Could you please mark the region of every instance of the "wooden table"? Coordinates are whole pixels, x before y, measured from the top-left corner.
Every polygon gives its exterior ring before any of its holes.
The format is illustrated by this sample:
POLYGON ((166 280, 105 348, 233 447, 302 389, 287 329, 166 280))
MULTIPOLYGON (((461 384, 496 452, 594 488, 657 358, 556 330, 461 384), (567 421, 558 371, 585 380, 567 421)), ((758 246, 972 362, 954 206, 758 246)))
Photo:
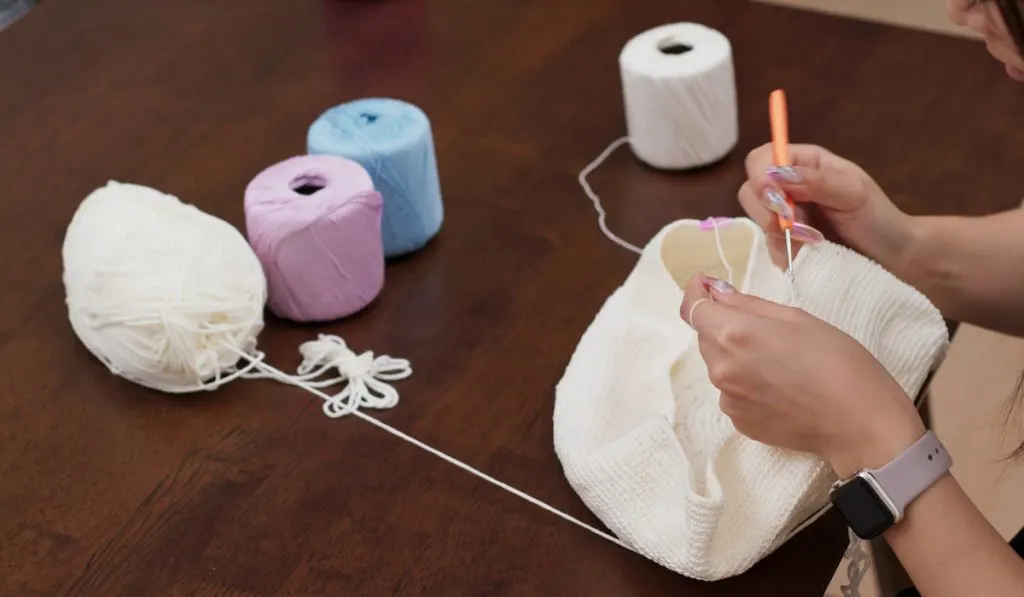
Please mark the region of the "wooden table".
POLYGON ((640 243, 673 218, 740 214, 734 198, 746 151, 767 139, 766 97, 776 85, 789 90, 794 139, 820 142, 862 163, 909 211, 979 213, 1018 204, 1024 185, 1017 162, 1024 137, 1012 119, 1023 97, 975 43, 737 1, 613 0, 422 1, 260 0, 52 0, 0 35, 0 410, 0 593, 6 596, 505 595, 585 596, 820 595, 840 557, 846 537, 837 519, 828 517, 741 577, 714 584, 693 582, 580 530, 356 419, 328 420, 315 397, 271 382, 240 382, 211 394, 171 398, 114 378, 78 343, 65 319, 59 252, 66 224, 81 198, 111 178, 166 190, 241 227, 243 186, 264 166, 303 151, 306 127, 325 107, 361 96, 394 96, 419 104, 433 119, 447 213, 442 235, 424 251, 389 265, 386 289, 371 310, 333 326, 301 326, 272 321, 260 341, 273 363, 291 370, 298 362, 297 345, 321 331, 342 334, 354 348, 410 358, 417 373, 398 385, 403 402, 379 418, 585 520, 595 522, 563 478, 552 447, 553 388, 586 324, 633 264, 634 257, 600 236, 590 204, 575 183, 578 170, 624 129, 616 56, 628 37, 662 22, 693 19, 724 31, 734 41, 743 133, 738 150, 721 165, 688 175, 651 172, 621 150, 592 178, 620 235, 640 243))

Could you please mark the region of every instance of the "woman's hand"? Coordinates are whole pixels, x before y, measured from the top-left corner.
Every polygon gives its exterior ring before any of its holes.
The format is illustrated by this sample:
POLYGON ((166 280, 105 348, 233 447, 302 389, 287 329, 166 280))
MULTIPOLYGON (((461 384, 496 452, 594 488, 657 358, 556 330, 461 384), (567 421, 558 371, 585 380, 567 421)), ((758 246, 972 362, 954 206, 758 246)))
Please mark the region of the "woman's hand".
POLYGON ((883 466, 922 436, 925 428, 912 402, 883 366, 861 345, 843 332, 803 311, 738 293, 724 281, 697 275, 687 287, 680 314, 697 333, 700 351, 707 365, 711 382, 721 391, 720 406, 739 432, 762 443, 818 454, 827 460, 841 477, 847 477, 861 468, 883 466))
POLYGON ((831 240, 842 243, 892 269, 894 260, 901 259, 912 239, 912 218, 899 210, 867 173, 855 164, 817 146, 797 144, 790 147, 793 166, 781 168, 773 167, 770 143, 749 152, 746 161, 747 180, 738 192, 739 201, 750 218, 761 226, 767 234, 774 261, 784 267, 785 255, 784 237, 778 223, 777 215, 787 215, 788 208, 783 198, 783 192, 787 193, 797 206, 795 216, 797 220, 816 228, 831 240))

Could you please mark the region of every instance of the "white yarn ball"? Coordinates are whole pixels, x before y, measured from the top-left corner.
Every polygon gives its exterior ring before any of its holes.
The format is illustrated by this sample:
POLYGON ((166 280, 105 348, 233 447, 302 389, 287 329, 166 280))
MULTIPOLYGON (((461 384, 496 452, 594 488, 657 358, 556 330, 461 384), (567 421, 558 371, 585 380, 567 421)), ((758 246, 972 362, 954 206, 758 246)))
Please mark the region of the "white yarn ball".
POLYGON ((260 263, 242 234, 233 226, 171 196, 147 187, 111 181, 84 199, 68 226, 63 247, 64 283, 70 322, 80 341, 114 373, 139 384, 162 391, 178 393, 214 388, 225 382, 243 355, 254 354, 257 336, 262 329, 267 284, 260 263))

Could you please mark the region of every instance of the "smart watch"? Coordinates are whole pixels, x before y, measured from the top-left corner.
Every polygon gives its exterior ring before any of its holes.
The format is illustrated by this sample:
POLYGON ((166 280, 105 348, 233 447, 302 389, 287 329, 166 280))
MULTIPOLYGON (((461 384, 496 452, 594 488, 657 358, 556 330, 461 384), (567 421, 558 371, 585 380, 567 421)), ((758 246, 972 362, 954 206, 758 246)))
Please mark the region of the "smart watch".
POLYGON ((878 469, 863 469, 848 479, 837 481, 830 492, 830 500, 855 534, 862 539, 869 540, 877 537, 902 520, 906 507, 916 498, 950 470, 952 463, 950 455, 932 431, 927 431, 923 437, 888 464, 878 469))

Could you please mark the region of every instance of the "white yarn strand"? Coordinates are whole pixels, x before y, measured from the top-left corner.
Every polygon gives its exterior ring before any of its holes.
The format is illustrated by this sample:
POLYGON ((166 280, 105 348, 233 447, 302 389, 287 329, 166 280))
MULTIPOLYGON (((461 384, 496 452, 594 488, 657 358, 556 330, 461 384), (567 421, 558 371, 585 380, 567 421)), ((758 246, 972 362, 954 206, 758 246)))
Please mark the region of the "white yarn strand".
POLYGON ((334 419, 352 415, 552 514, 629 550, 621 540, 363 413, 361 409, 387 409, 399 404, 399 394, 389 383, 412 375, 410 361, 370 352, 354 353, 339 336, 323 335, 300 346, 302 361, 295 375, 289 375, 265 363, 265 354, 257 348, 257 337, 263 329, 267 282, 260 263, 248 242, 235 227, 173 196, 147 187, 111 181, 84 199, 69 224, 62 249, 64 287, 69 320, 77 337, 113 374, 143 386, 174 394, 216 389, 234 380, 268 378, 303 389, 323 400, 323 414, 334 419), (334 396, 323 390, 344 383, 334 396))
MULTIPOLYGON (((310 378, 315 377, 314 373, 321 373, 336 364, 332 361, 329 365, 321 363, 320 369, 306 375, 291 376, 267 364, 261 359, 255 359, 251 362, 261 373, 246 376, 250 378, 268 378, 301 388, 324 400, 324 413, 333 418, 350 414, 481 479, 554 515, 634 553, 633 549, 616 537, 582 521, 460 460, 358 410, 359 400, 353 399, 340 407, 338 397, 322 392, 320 388, 337 383, 346 377, 344 366, 338 367, 342 372, 341 377, 323 382, 311 382, 310 378), (344 412, 337 414, 337 408, 345 408, 344 412)), ((390 366, 379 368, 375 378, 391 380, 402 379, 412 374, 407 360, 379 357, 390 366)), ((317 342, 304 344, 307 354, 314 354, 325 348, 325 344, 344 345, 339 337, 322 335, 317 342)), ((368 370, 362 377, 348 378, 350 383, 361 380, 367 381, 368 370)), ((301 367, 309 368, 313 366, 308 356, 301 367)), ((252 355, 238 353, 243 358, 252 360, 252 355)), ((397 391, 393 397, 397 404, 397 391)), ((344 354, 338 351, 334 354, 344 354)))
POLYGON ((587 180, 587 176, 595 170, 619 147, 629 142, 629 137, 622 137, 615 140, 579 173, 578 180, 585 193, 590 199, 598 215, 598 223, 601 230, 608 239, 622 247, 639 255, 642 253, 642 249, 624 240, 612 232, 608 227, 606 222, 607 216, 599 197, 593 190, 587 180))
POLYGON ((734 285, 734 271, 726 256, 722 242, 717 218, 711 217, 710 221, 714 231, 714 236, 716 244, 716 248, 721 262, 727 271, 727 280, 730 285, 734 285))
MULTIPOLYGON (((617 149, 623 145, 629 143, 629 137, 620 137, 607 146, 602 152, 579 172, 578 181, 584 192, 591 201, 598 216, 598 225, 604 235, 611 241, 628 250, 637 254, 642 254, 642 249, 624 240, 612 232, 606 223, 607 215, 602 205, 600 198, 588 182, 587 177, 597 169, 617 149)), ((711 217, 709 220, 713 228, 717 252, 721 262, 727 271, 729 284, 734 284, 734 270, 726 257, 722 241, 717 218, 711 217)))
POLYGON ((299 347, 303 358, 296 375, 286 375, 286 379, 269 374, 258 365, 259 372, 247 373, 244 377, 248 379, 272 378, 304 389, 322 389, 348 381, 341 391, 325 400, 322 411, 331 418, 339 418, 355 412, 359 408, 388 409, 398 404, 399 394, 392 386, 384 382, 402 380, 412 375, 412 369, 408 360, 392 358, 386 355, 374 357, 373 353, 368 351, 357 355, 347 347, 346 343, 338 336, 321 334, 316 341, 305 342, 299 347), (316 379, 335 368, 339 374, 329 379, 321 380, 316 379))

